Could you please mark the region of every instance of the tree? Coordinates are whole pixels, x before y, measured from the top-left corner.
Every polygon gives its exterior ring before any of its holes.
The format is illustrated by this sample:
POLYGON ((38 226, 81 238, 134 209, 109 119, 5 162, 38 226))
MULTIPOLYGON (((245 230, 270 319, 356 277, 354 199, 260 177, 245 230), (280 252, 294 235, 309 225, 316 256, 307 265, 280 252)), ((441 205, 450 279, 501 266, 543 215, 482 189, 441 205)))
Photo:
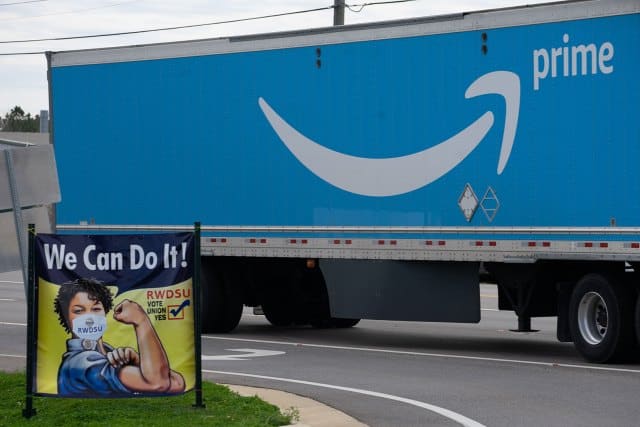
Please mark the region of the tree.
POLYGON ((40 119, 38 114, 33 118, 30 113, 25 114, 24 110, 19 106, 15 106, 9 113, 5 114, 3 122, 3 131, 22 132, 39 132, 39 123, 40 119))

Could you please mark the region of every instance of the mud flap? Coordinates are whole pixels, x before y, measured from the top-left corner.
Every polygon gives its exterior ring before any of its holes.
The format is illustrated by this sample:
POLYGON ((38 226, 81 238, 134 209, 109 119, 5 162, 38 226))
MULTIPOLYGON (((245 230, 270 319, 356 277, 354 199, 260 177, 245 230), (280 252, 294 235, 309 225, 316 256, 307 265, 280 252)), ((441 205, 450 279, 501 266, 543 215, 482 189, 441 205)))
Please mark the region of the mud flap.
POLYGON ((476 323, 480 321, 479 263, 469 262, 431 262, 321 259, 320 265, 327 287, 332 317, 389 320, 476 323))

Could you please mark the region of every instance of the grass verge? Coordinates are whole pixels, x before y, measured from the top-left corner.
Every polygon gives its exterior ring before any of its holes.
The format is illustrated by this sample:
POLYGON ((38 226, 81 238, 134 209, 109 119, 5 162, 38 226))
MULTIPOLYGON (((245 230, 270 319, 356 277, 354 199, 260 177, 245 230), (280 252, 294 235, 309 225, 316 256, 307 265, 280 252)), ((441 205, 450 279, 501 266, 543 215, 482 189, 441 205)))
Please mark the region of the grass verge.
POLYGON ((27 421, 22 415, 22 411, 25 406, 25 373, 8 373, 0 372, 0 426, 133 426, 169 426, 184 425, 231 426, 279 426, 290 424, 292 420, 292 415, 283 415, 277 407, 263 401, 257 397, 243 397, 231 391, 227 387, 203 381, 203 398, 206 408, 194 408, 195 398, 194 392, 179 396, 151 398, 109 399, 74 399, 34 397, 34 406, 38 414, 27 421))

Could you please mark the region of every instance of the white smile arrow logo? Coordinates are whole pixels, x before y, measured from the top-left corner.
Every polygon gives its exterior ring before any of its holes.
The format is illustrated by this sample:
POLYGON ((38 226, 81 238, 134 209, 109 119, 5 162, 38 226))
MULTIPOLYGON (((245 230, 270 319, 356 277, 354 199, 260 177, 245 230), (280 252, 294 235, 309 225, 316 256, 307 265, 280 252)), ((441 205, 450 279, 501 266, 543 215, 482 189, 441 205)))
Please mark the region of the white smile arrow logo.
MULTIPOLYGON (((332 150, 313 141, 299 132, 278 115, 263 98, 259 98, 258 103, 269 123, 285 145, 298 160, 313 173, 327 182, 343 190, 366 196, 390 196, 407 193, 427 185, 441 177, 457 166, 474 150, 487 134, 494 122, 493 112, 488 111, 467 127, 447 140, 425 150, 405 156, 389 158, 369 158, 352 156, 332 150)), ((506 71, 496 71, 481 76, 468 87, 465 94, 466 99, 488 94, 497 94, 504 97, 506 106, 504 131, 497 170, 498 175, 502 173, 508 161, 512 148, 517 127, 520 102, 520 80, 516 74, 506 71)))

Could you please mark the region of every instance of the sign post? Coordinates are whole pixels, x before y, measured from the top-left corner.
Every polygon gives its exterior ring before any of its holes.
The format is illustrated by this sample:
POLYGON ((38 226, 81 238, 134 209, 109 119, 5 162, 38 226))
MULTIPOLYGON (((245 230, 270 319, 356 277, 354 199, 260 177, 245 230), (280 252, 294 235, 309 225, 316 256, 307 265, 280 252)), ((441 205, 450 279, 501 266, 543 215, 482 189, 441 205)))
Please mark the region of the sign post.
POLYGON ((22 412, 23 417, 28 419, 36 415, 36 411, 33 405, 33 367, 35 347, 35 339, 36 333, 34 329, 36 324, 35 317, 36 290, 34 266, 35 262, 34 252, 35 240, 35 224, 29 224, 28 229, 28 257, 27 280, 27 349, 26 384, 26 394, 25 407, 22 412))
POLYGON ((194 227, 194 266, 193 279, 194 321, 195 361, 195 372, 196 376, 195 381, 195 393, 196 401, 193 407, 202 408, 206 407, 203 402, 202 387, 202 376, 201 333, 201 303, 200 298, 202 294, 201 291, 200 274, 201 264, 201 255, 200 251, 201 247, 201 222, 195 222, 194 227))

